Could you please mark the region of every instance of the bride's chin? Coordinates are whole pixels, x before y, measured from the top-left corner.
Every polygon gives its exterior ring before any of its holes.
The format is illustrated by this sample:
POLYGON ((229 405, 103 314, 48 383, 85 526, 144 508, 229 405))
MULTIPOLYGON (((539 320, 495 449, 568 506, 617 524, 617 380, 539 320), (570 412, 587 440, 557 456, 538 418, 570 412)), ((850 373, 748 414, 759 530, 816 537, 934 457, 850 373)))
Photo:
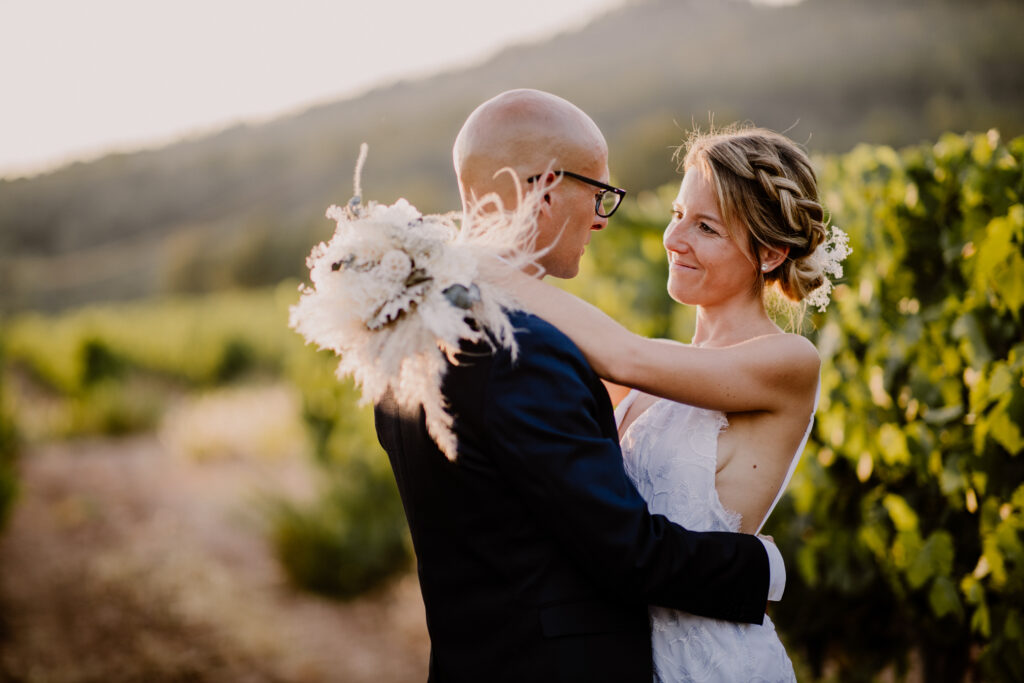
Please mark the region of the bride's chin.
POLYGON ((696 305, 686 294, 686 293, 679 288, 673 287, 671 282, 668 282, 667 291, 671 299, 683 305, 696 305))

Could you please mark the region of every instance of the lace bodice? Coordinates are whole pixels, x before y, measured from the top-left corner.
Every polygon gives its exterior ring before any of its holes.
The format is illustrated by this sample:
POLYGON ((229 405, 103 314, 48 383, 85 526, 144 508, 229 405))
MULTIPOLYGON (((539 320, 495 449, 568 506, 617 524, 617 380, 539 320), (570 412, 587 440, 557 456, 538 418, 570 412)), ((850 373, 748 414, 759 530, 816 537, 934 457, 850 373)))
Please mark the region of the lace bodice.
POLYGON ((718 433, 729 424, 723 413, 700 409, 666 400, 659 400, 645 411, 631 424, 621 440, 626 471, 654 513, 661 514, 689 529, 702 530, 737 531, 741 520, 739 514, 725 509, 719 500, 715 486, 718 433))
MULTIPOLYGON (((729 424, 725 414, 667 400, 660 399, 641 414, 628 428, 622 439, 622 447, 626 470, 653 512, 665 515, 684 526, 697 530, 737 531, 741 520, 737 513, 726 510, 721 504, 715 490, 715 472, 717 468, 717 434, 729 424), (675 487, 687 494, 697 488, 697 480, 701 489, 712 492, 707 495, 703 520, 695 518, 697 511, 692 498, 670 496, 670 488, 675 487), (659 449, 666 451, 662 457, 655 454, 659 449), (710 467, 710 480, 700 474, 708 472, 710 467), (693 478, 682 473, 688 470, 693 478), (711 526, 713 518, 719 525, 711 526), (680 476, 668 476, 671 471, 680 476)), ((813 412, 800 443, 791 461, 786 476, 772 504, 756 529, 760 532, 784 493, 794 473, 813 426, 813 412)), ((636 390, 631 390, 615 409, 616 424, 620 425, 626 413, 639 394, 636 390)), ((820 397, 820 382, 814 400, 815 407, 820 397)))
MULTIPOLYGON (((741 521, 740 514, 722 507, 715 486, 719 432, 729 425, 726 416, 721 413, 661 399, 644 411, 628 428, 622 438, 622 448, 626 471, 654 513, 662 514, 688 529, 700 531, 738 531, 741 521)), ((792 665, 767 615, 763 625, 738 624, 699 617, 662 607, 651 607, 652 641, 656 681, 795 681, 792 665)), ((615 411, 618 424, 638 394, 633 390, 615 411)), ((809 425, 785 480, 787 485, 810 430, 809 425)), ((782 493, 781 489, 771 508, 775 507, 782 493)))

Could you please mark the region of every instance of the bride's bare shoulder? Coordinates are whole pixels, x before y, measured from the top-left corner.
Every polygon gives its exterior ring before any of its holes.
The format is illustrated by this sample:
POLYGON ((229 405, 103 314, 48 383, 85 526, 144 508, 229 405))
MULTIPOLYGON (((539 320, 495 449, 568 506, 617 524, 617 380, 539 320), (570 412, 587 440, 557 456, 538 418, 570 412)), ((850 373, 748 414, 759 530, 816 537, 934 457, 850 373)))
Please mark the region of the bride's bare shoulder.
POLYGON ((788 352, 793 354, 793 360, 812 364, 816 366, 820 365, 820 357, 817 349, 811 341, 806 337, 802 335, 794 333, 783 333, 779 335, 788 352))
POLYGON ((776 375, 787 384, 792 384, 794 389, 801 389, 811 386, 816 386, 821 366, 821 361, 817 349, 811 341, 802 335, 791 333, 779 333, 756 338, 750 341, 756 342, 759 347, 755 357, 775 370, 772 374, 776 375))

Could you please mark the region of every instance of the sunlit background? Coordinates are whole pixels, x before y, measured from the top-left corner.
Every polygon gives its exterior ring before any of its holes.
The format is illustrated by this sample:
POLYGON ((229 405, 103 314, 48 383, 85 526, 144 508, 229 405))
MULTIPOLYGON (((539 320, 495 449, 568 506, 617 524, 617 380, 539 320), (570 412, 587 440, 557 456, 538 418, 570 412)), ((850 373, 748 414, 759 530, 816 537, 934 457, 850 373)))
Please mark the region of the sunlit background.
POLYGON ((390 0, 375 2, 304 0, 295 3, 185 0, 174 3, 142 3, 120 0, 80 3, 63 0, 0 3, 0 90, 5 94, 0 130, 0 174, 11 176, 48 170, 68 161, 169 143, 182 136, 197 135, 242 122, 257 122, 300 110, 311 105, 360 94, 373 87, 483 61, 508 44, 545 39, 559 31, 576 29, 623 0, 567 0, 556 3, 528 0, 516 4, 516 11, 501 11, 492 3, 455 0, 421 3, 390 0))
POLYGON ((817 426, 787 496, 769 523, 790 567, 787 597, 771 614, 803 680, 1018 680, 1024 676, 1024 434, 1024 137, 1024 7, 1018 0, 627 0, 374 2, 190 0, 168 3, 0 0, 0 522, 0 681, 423 681, 429 648, 402 512, 366 406, 331 374, 336 360, 307 348, 286 324, 311 246, 332 234, 325 207, 348 200, 359 143, 371 147, 362 183, 368 198, 389 202, 404 196, 426 212, 459 206, 449 148, 463 119, 478 103, 510 87, 536 87, 567 97, 590 114, 608 137, 612 179, 631 193, 611 224, 590 246, 579 277, 564 285, 640 333, 688 340, 694 317, 667 298, 661 232, 678 178, 672 152, 692 129, 746 122, 784 131, 813 154, 825 205, 855 247, 828 313, 809 313, 803 327, 824 358, 817 426))

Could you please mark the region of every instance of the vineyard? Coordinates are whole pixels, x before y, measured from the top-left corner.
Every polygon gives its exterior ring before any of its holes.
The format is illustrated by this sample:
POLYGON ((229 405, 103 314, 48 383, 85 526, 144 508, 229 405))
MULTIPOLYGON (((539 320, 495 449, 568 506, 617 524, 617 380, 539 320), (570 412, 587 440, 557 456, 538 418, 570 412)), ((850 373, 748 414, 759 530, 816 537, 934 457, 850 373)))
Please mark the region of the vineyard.
MULTIPOLYGON (((1021 680, 1024 676, 1024 182, 1024 137, 1008 141, 994 132, 954 135, 901 151, 872 145, 816 160, 825 205, 835 222, 849 233, 853 251, 827 313, 780 311, 782 318, 814 340, 823 359, 822 393, 812 437, 790 489, 765 531, 775 537, 790 568, 786 596, 771 612, 788 648, 807 680, 872 680, 885 670, 899 677, 915 669, 928 680, 1021 680)), ((18 501, 14 459, 18 447, 88 436, 143 433, 155 430, 177 398, 255 382, 286 384, 299 396, 299 414, 322 487, 312 501, 269 503, 266 536, 295 584, 336 598, 351 599, 410 569, 411 559, 402 510, 367 407, 357 407, 357 392, 333 378, 334 359, 307 347, 287 326, 287 308, 298 299, 297 282, 287 281, 274 288, 91 306, 55 315, 23 314, 4 320, 0 345, 0 521, 18 501)), ((606 231, 595 236, 580 276, 564 285, 640 333, 688 340, 694 315, 667 298, 661 234, 675 185, 630 198, 606 231)))

